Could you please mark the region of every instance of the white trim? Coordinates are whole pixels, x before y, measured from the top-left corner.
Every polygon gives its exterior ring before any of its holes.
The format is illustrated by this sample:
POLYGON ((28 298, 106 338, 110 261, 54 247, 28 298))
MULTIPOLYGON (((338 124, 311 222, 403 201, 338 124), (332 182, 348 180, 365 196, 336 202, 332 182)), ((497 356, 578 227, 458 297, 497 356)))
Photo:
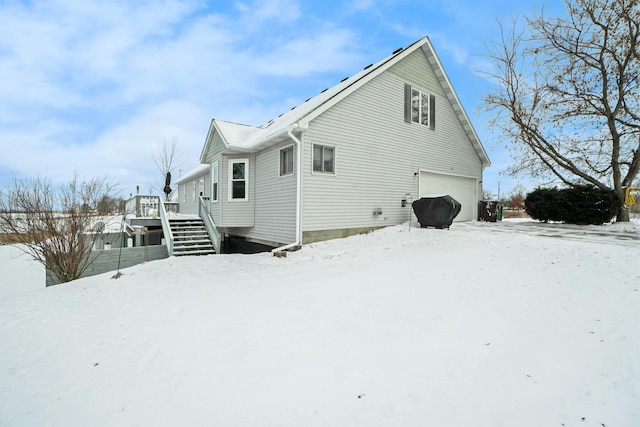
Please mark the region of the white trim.
POLYGON ((250 171, 249 169, 250 163, 248 158, 243 158, 239 159, 228 159, 228 172, 227 176, 228 186, 228 202, 244 202, 249 200, 249 183, 250 171), (244 172, 245 192, 244 191, 245 197, 243 198, 233 198, 233 163, 243 163, 245 166, 244 172))
POLYGON ((219 164, 217 160, 211 164, 211 186, 210 203, 218 203, 220 198, 219 170, 219 164), (218 184, 217 185, 216 191, 214 191, 214 184, 218 184), (215 193, 215 198, 213 197, 215 193))
MULTIPOLYGON (((422 173, 434 175, 439 175, 443 177, 459 178, 472 180, 474 181, 473 190, 473 199, 475 203, 470 208, 471 221, 476 220, 477 203, 479 200, 479 178, 476 176, 454 173, 450 173, 438 171, 434 171, 425 169, 419 169, 418 174, 418 191, 417 196, 418 198, 423 197, 421 185, 422 177, 422 173)), ((463 204, 463 209, 466 208, 464 204, 464 200, 459 200, 457 201, 463 204)))
POLYGON ((322 144, 311 143, 311 173, 314 175, 331 176, 335 176, 337 172, 337 148, 334 146, 322 144), (329 148, 333 150, 333 172, 315 171, 314 168, 314 151, 316 145, 323 148, 329 148))
POLYGON ((183 175, 177 180, 176 179, 175 184, 180 184, 189 182, 194 179, 206 174, 209 169, 209 164, 200 164, 195 168, 183 175))
POLYGON ((430 127, 431 125, 430 97, 432 96, 430 92, 422 89, 421 87, 410 84, 410 89, 411 93, 408 101, 410 104, 409 106, 411 115, 410 119, 412 124, 418 124, 423 126, 430 127), (420 99, 418 107, 418 121, 414 121, 413 116, 413 93, 414 89, 419 95, 420 99), (427 123, 422 123, 423 110, 422 107, 422 98, 426 96, 427 100, 427 106, 426 115, 427 123))
POLYGON ((346 97, 414 52, 421 49, 434 71, 437 79, 443 88, 447 99, 451 103, 455 113, 472 143, 484 167, 488 167, 491 163, 468 116, 452 86, 440 61, 428 37, 425 36, 411 45, 367 68, 299 106, 284 114, 267 127, 243 129, 244 125, 234 125, 241 130, 246 131, 238 141, 230 141, 222 134, 216 120, 212 120, 201 155, 201 161, 205 160, 208 149, 212 141, 213 132, 219 133, 223 143, 227 149, 234 147, 240 152, 256 152, 275 144, 280 137, 284 137, 291 126, 298 130, 308 129, 310 122, 346 97))
POLYGON ((296 167, 294 159, 295 155, 295 146, 292 144, 281 148, 278 152, 278 177, 283 178, 288 177, 294 175, 296 171, 296 167), (282 174, 282 152, 289 149, 292 149, 292 156, 291 160, 292 166, 292 171, 286 174, 282 174))
POLYGON ((301 207, 302 201, 302 191, 301 187, 302 183, 302 172, 303 144, 301 140, 294 135, 293 132, 297 125, 290 127, 287 131, 288 135, 297 147, 296 156, 296 203, 296 240, 291 243, 272 250, 273 253, 280 252, 292 248, 300 247, 302 240, 302 211, 301 207))

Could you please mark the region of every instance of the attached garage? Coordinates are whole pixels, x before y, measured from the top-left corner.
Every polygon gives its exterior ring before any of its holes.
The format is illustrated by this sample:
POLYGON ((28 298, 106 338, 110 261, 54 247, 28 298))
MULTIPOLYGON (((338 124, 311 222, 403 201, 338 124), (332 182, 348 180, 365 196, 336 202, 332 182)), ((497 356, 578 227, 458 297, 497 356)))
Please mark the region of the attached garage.
POLYGON ((477 179, 475 178, 420 171, 419 182, 419 197, 439 196, 448 194, 456 200, 461 203, 462 207, 460 214, 454 220, 454 222, 466 221, 470 221, 476 218, 478 199, 477 193, 478 189, 477 179))

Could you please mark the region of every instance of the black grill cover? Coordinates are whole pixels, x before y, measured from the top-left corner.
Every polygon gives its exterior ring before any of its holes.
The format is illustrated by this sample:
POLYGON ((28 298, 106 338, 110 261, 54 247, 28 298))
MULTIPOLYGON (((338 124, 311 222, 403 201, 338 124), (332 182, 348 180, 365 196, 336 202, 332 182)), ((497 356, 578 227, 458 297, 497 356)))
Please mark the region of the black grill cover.
POLYGON ((462 205, 449 195, 437 197, 424 197, 412 203, 412 207, 421 227, 449 228, 452 223, 454 218, 460 213, 462 205))

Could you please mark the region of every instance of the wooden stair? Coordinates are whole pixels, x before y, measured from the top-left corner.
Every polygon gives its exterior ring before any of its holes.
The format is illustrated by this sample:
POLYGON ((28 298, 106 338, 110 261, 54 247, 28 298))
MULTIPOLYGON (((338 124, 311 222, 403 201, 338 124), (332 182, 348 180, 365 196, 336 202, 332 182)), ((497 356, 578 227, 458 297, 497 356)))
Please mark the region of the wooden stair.
POLYGON ((173 255, 177 256, 198 255, 206 255, 215 254, 215 249, 206 230, 203 221, 199 218, 170 218, 169 223, 173 237, 173 255))

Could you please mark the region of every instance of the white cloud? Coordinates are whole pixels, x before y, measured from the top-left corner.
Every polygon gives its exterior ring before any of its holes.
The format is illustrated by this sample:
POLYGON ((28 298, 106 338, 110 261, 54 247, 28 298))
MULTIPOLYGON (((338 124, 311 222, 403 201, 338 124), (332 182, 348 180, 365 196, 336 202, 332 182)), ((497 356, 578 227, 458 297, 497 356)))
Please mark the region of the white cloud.
POLYGON ((67 128, 66 125, 53 122, 45 122, 31 132, 22 132, 18 134, 0 134, 3 140, 10 139, 17 145, 10 148, 11 155, 3 156, 2 163, 5 168, 15 172, 21 177, 34 173, 46 174, 54 180, 65 180, 75 171, 82 177, 105 176, 112 180, 123 184, 122 190, 128 194, 135 183, 145 189, 155 178, 156 171, 152 159, 152 154, 165 140, 170 141, 175 137, 178 142, 178 150, 186 161, 183 167, 189 169, 197 163, 208 125, 209 115, 197 106, 183 101, 169 101, 149 109, 96 136, 94 142, 83 144, 69 144, 57 135, 67 128))
POLYGON ((256 65, 256 70, 262 73, 281 76, 304 76, 314 73, 321 73, 329 71, 336 71, 362 62, 361 55, 354 50, 353 42, 356 38, 355 34, 348 30, 335 30, 330 32, 314 34, 308 37, 291 40, 265 54, 256 65))
POLYGON ((411 41, 430 33, 438 52, 473 70, 477 59, 465 39, 443 30, 430 32, 417 16, 408 17, 402 5, 396 7, 402 15, 387 13, 394 1, 355 0, 344 5, 312 4, 294 0, 250 0, 234 2, 204 2, 197 0, 176 0, 129 2, 106 0, 98 3, 81 0, 34 0, 27 3, 0 2, 0 148, 0 175, 13 171, 25 175, 41 172, 63 177, 75 169, 82 174, 109 175, 131 187, 135 182, 142 186, 155 172, 149 153, 165 139, 177 138, 187 170, 197 163, 211 117, 251 124, 262 124, 301 101, 411 41), (362 22, 369 24, 382 21, 380 28, 362 27, 362 22))
POLYGON ((269 25, 280 24, 291 25, 302 15, 297 1, 289 0, 258 0, 251 3, 236 3, 237 10, 241 13, 239 23, 243 25, 241 30, 250 32, 256 30, 266 24, 269 25))

